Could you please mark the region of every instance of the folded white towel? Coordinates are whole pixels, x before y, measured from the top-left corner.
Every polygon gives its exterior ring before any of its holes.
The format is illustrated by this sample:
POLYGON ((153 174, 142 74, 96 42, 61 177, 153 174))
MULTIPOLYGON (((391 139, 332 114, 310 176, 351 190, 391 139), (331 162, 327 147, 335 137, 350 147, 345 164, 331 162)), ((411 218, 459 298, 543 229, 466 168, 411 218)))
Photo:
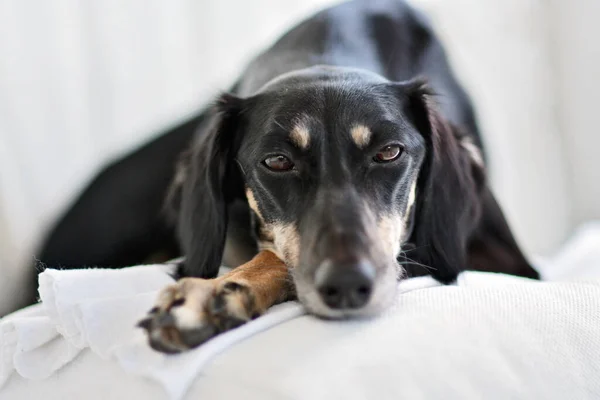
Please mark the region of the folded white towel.
MULTIPOLYGON (((48 269, 39 275, 39 290, 40 298, 48 316, 56 323, 58 332, 68 340, 74 346, 82 348, 88 345, 85 333, 80 306, 98 300, 127 296, 134 296, 141 293, 154 292, 174 281, 167 273, 169 266, 159 266, 154 265, 132 267, 119 270, 100 269, 56 270, 48 269)), ((121 321, 115 320, 115 325, 121 321)))
POLYGON ((12 321, 4 321, 0 323, 0 388, 3 386, 14 370, 14 362, 13 360, 16 349, 17 341, 17 336, 14 324, 12 321))
POLYGON ((45 270, 39 277, 39 289, 42 305, 24 310, 4 318, 0 324, 0 388, 14 371, 29 379, 45 379, 77 356, 81 349, 90 346, 102 357, 108 358, 111 349, 129 338, 124 332, 132 332, 136 321, 150 308, 159 289, 173 282, 168 273, 173 269, 171 264, 142 266, 118 270, 96 269, 66 270, 45 270))
POLYGON ((226 335, 222 335, 196 350, 179 356, 169 356, 156 352, 148 346, 145 334, 136 324, 154 304, 159 290, 173 282, 162 266, 144 266, 130 268, 119 271, 111 270, 47 271, 40 275, 40 296, 45 309, 57 324, 57 329, 68 342, 79 347, 88 347, 104 359, 113 358, 128 371, 133 374, 150 378, 160 383, 170 398, 179 399, 184 395, 197 373, 212 357, 238 341, 302 314, 303 310, 299 304, 289 303, 274 307, 268 314, 226 335), (95 288, 87 292, 82 287, 95 288))
POLYGON ((41 308, 30 307, 4 318, 0 324, 0 388, 16 368, 22 376, 45 378, 51 375, 53 371, 48 365, 46 358, 38 370, 29 366, 36 363, 32 361, 39 354, 39 350, 50 343, 59 336, 55 325, 41 308))
POLYGON ((153 305, 159 290, 174 281, 169 275, 172 265, 147 265, 118 270, 94 269, 68 270, 45 270, 39 277, 39 291, 42 304, 32 308, 30 312, 14 314, 0 321, 0 388, 14 371, 26 379, 46 379, 76 357, 82 349, 87 347, 104 359, 115 359, 128 371, 136 375, 146 376, 159 382, 171 398, 180 398, 203 365, 215 355, 238 341, 303 313, 302 307, 296 303, 287 303, 275 307, 265 316, 216 339, 196 350, 180 356, 166 356, 149 348, 144 332, 135 325, 153 305))

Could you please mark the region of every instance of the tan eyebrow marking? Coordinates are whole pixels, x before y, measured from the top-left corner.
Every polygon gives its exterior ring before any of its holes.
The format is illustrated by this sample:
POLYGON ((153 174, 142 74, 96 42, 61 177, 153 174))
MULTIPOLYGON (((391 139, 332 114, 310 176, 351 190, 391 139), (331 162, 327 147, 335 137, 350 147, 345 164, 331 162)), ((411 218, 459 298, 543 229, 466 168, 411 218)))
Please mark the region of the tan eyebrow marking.
POLYGON ((308 148, 310 141, 310 134, 308 128, 303 123, 298 123, 294 127, 290 133, 290 138, 295 145, 302 149, 308 148))
POLYGON ((372 134, 371 130, 367 127, 363 125, 356 125, 350 129, 350 133, 352 138, 355 143, 359 148, 363 148, 369 144, 372 134))

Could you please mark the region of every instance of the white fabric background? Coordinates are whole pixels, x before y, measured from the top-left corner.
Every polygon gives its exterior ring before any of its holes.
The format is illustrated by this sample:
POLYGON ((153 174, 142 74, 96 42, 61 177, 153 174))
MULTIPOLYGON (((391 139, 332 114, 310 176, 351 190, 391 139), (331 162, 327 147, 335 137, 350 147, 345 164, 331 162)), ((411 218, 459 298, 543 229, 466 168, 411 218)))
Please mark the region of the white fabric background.
MULTIPOLYGON (((247 59, 299 19, 334 0, 214 0, 142 0, 89 2, 72 0, 39 1, 5 0, 0 3, 0 275, 0 315, 16 302, 23 278, 23 269, 34 257, 33 247, 50 222, 104 162, 129 150, 197 108, 219 90, 226 89, 247 59)), ((600 215, 600 179, 596 178, 600 162, 594 153, 600 137, 594 133, 600 114, 593 109, 599 93, 594 73, 600 63, 599 48, 589 35, 597 29, 592 16, 599 6, 585 0, 566 2, 534 0, 414 0, 429 13, 448 48, 455 68, 476 102, 492 161, 493 183, 521 242, 530 254, 551 254, 577 223, 600 215)))

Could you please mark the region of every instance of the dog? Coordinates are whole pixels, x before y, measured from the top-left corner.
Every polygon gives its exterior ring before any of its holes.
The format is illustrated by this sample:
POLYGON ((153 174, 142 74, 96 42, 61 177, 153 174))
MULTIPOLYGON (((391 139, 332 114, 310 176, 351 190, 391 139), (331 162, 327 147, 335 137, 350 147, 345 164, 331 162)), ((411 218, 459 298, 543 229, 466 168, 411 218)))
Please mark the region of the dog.
POLYGON ((448 285, 465 269, 501 272, 537 279, 538 274, 520 250, 486 180, 485 156, 471 101, 454 76, 441 45, 425 17, 400 0, 354 0, 326 9, 294 27, 249 64, 234 86, 203 112, 102 171, 52 231, 39 257, 47 266, 78 267, 85 265, 117 267, 143 262, 161 253, 162 260, 184 254, 185 260, 178 270, 181 279, 161 292, 155 306, 139 324, 147 331, 151 347, 172 354, 193 348, 264 313, 270 306, 297 297, 312 314, 329 319, 371 316, 386 308, 394 297, 398 279, 426 274, 448 285), (223 276, 216 277, 222 263, 237 267, 223 276), (171 220, 160 215, 165 194, 171 220))

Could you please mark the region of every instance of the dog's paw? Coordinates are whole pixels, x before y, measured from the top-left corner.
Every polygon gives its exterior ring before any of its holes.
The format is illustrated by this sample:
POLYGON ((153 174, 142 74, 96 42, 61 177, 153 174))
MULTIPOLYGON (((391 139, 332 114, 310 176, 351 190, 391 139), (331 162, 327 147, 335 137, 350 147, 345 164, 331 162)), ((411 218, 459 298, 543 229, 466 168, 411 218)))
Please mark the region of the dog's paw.
POLYGON ((156 305, 138 325, 146 330, 150 346, 156 350, 166 353, 178 353, 198 346, 220 333, 233 329, 258 316, 260 312, 256 308, 254 296, 250 287, 242 283, 231 280, 209 280, 194 278, 185 278, 162 290, 158 297, 156 305))

